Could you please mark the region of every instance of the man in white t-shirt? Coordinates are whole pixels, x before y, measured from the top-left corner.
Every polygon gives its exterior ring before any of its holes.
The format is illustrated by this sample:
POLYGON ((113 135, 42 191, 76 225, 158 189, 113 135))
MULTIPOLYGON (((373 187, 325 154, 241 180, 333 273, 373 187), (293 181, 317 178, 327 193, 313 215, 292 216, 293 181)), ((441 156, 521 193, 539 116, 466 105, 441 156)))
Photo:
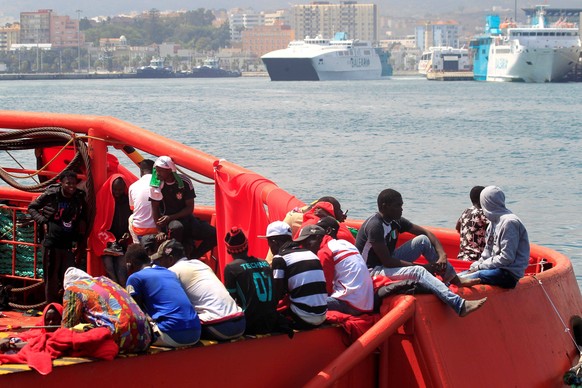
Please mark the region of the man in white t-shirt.
POLYGON ((176 275, 198 315, 202 326, 201 338, 211 340, 223 341, 238 338, 244 334, 246 323, 244 313, 231 296, 223 284, 209 267, 201 261, 196 259, 187 260, 183 245, 173 239, 164 242, 158 249, 159 254, 151 256, 153 262, 167 268, 176 275))
POLYGON ((149 234, 157 234, 157 229, 155 221, 152 214, 151 202, 149 199, 151 175, 154 163, 151 159, 144 159, 139 165, 141 178, 129 186, 128 192, 129 200, 129 205, 133 212, 129 219, 129 229, 134 243, 139 243, 142 237, 149 234))

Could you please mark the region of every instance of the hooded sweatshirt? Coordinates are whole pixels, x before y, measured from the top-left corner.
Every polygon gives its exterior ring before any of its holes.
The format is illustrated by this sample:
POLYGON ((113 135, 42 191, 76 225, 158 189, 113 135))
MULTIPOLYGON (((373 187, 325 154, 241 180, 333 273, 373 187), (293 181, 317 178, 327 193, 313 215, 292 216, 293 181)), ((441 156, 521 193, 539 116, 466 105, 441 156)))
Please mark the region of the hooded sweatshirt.
POLYGON ((482 192, 480 196, 480 200, 483 211, 490 223, 487 229, 486 236, 486 245, 480 259, 472 264, 470 268, 479 270, 500 268, 508 271, 517 279, 522 278, 529 263, 530 255, 530 246, 527 231, 519 218, 505 207, 505 195, 499 187, 493 186, 488 186, 482 192))

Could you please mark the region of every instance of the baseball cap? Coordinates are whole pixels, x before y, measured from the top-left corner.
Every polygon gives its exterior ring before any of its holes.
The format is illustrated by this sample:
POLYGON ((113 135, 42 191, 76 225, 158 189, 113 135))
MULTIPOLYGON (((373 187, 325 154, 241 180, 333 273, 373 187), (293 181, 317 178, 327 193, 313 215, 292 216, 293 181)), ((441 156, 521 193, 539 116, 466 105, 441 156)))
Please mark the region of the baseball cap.
POLYGON ((326 234, 324 229, 319 226, 315 225, 308 225, 301 229, 299 234, 297 238, 293 241, 299 242, 304 240, 312 236, 322 235, 322 236, 326 234))
POLYGON ((182 244, 174 239, 170 239, 163 242, 159 247, 156 253, 150 256, 151 261, 157 260, 165 256, 169 256, 171 255, 176 258, 182 258, 184 255, 184 249, 182 244))
POLYGON ((156 236, 155 234, 150 234, 143 236, 140 241, 140 243, 146 251, 150 252, 151 251, 156 250, 157 245, 156 236))
POLYGON ((337 232, 339 229, 339 225, 338 221, 334 218, 330 216, 327 216, 322 218, 315 224, 319 226, 325 230, 327 230, 327 228, 331 228, 333 231, 337 232))
POLYGON ((286 223, 282 221, 274 221, 267 226, 266 235, 257 237, 264 238, 279 236, 292 236, 291 227, 286 223))
POLYGON ((158 167, 166 169, 170 169, 172 172, 176 172, 176 166, 172 159, 168 156, 159 156, 154 163, 154 167, 158 167))

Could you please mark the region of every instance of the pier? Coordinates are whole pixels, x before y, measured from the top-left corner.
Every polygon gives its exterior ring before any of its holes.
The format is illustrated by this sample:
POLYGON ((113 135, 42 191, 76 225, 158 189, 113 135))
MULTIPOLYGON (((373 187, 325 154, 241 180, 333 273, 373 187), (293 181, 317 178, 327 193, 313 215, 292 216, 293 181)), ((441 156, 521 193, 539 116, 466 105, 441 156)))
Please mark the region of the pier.
POLYGON ((473 81, 473 72, 465 71, 459 71, 457 72, 431 72, 427 73, 426 77, 428 80, 445 81, 473 81))

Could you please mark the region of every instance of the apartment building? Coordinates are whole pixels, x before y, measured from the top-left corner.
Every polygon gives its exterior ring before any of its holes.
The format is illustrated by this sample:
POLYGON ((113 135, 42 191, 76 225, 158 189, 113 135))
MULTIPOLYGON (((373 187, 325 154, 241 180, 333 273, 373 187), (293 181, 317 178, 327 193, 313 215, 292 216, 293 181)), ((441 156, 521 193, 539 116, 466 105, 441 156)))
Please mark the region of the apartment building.
POLYGON ((15 24, 9 27, 0 27, 0 51, 6 51, 10 50, 12 45, 20 43, 19 42, 20 28, 20 24, 15 24))
POLYGON ((435 22, 429 22, 415 27, 415 37, 417 46, 419 49, 426 50, 430 47, 444 46, 458 48, 460 43, 461 26, 457 22, 453 21, 439 21, 435 22))
POLYGON ((79 20, 72 19, 68 16, 59 16, 50 9, 41 9, 34 12, 20 12, 20 23, 21 27, 20 34, 20 44, 51 44, 54 48, 63 47, 75 47, 84 45, 84 34, 79 32, 79 20))
POLYGON ((256 12, 251 9, 234 9, 230 11, 229 16, 230 38, 231 42, 240 42, 242 38, 242 31, 254 28, 256 26, 261 26, 265 24, 265 15, 261 12, 256 12))
POLYGON ((243 51, 259 57, 269 52, 280 49, 286 48, 291 41, 295 40, 295 31, 289 26, 281 23, 277 23, 269 26, 257 26, 249 30, 242 31, 242 47, 243 51))
POLYGON ((369 40, 374 42, 378 40, 378 12, 376 4, 359 4, 355 1, 343 1, 338 4, 332 4, 329 2, 320 1, 307 4, 293 6, 293 25, 295 29, 295 33, 298 39, 302 39, 306 36, 314 37, 320 35, 326 38, 332 38, 336 32, 346 32, 351 39, 369 40))

